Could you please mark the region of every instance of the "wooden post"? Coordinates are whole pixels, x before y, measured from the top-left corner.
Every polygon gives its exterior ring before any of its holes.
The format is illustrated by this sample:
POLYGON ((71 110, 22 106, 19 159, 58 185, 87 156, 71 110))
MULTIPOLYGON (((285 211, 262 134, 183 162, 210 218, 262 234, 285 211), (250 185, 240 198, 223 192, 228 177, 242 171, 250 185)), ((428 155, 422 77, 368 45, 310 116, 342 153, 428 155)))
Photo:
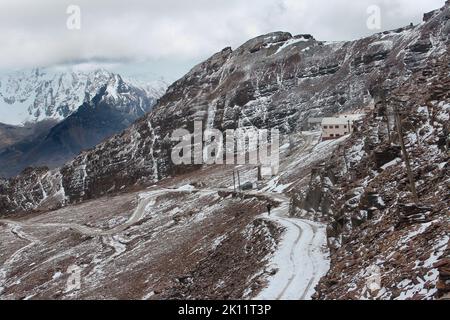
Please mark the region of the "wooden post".
POLYGON ((237 170, 238 184, 238 191, 241 192, 241 186, 240 175, 239 170, 237 170))
POLYGON ((389 145, 391 146, 392 144, 391 131, 390 127, 389 114, 387 104, 385 99, 383 99, 383 103, 385 111, 386 121, 388 136, 389 145))
POLYGON ((427 105, 427 109, 429 117, 431 114, 431 120, 430 118, 431 124, 434 128, 435 122, 435 110, 433 105, 429 100, 426 105, 427 105))
POLYGON ((234 191, 236 194, 236 180, 235 175, 235 171, 233 168, 233 183, 234 191))
POLYGON ((401 117, 398 111, 397 107, 395 107, 394 112, 395 112, 396 122, 397 132, 399 136, 399 139, 404 158, 405 165, 407 170, 407 174, 409 179, 411 192, 412 192, 413 196, 415 202, 418 203, 418 197, 415 185, 415 181, 412 173, 409 156, 405 146, 403 134, 402 130, 401 117))
POLYGON ((343 155, 344 161, 346 168, 348 174, 349 171, 349 167, 347 163, 346 150, 345 145, 341 145, 343 146, 343 155))
POLYGON ((289 155, 291 155, 294 147, 294 138, 293 140, 292 135, 290 135, 289 138, 289 155))

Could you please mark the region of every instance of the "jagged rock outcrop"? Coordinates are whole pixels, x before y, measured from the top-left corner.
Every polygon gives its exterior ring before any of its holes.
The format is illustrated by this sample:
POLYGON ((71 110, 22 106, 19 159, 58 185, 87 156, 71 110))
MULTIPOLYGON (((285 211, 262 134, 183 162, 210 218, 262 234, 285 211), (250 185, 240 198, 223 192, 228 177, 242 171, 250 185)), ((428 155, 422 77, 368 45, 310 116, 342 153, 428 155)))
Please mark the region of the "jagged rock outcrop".
MULTIPOLYGON (((450 118, 450 102, 449 57, 447 53, 438 60, 432 60, 426 68, 416 73, 399 88, 389 90, 389 110, 383 118, 377 110, 366 118, 360 129, 345 144, 347 159, 354 159, 348 169, 341 154, 333 156, 329 163, 333 170, 335 195, 332 199, 328 214, 329 224, 329 244, 332 250, 331 269, 317 287, 316 299, 434 299, 443 297, 449 292, 447 267, 450 223, 450 207, 448 185, 450 174, 448 149, 439 145, 439 138, 444 132, 450 118), (401 123, 406 146, 411 160, 412 175, 417 189, 418 199, 414 199, 401 155, 386 163, 385 158, 380 162, 379 154, 388 154, 399 146, 399 134, 387 135, 385 116, 393 113, 392 106, 397 106, 402 118, 401 123), (372 149, 374 143, 380 147, 372 149), (395 101, 402 101, 398 106, 395 101)), ((321 180, 326 179, 328 172, 322 172, 321 180)))
MULTIPOLYGON (((136 183, 150 182, 174 174, 176 169, 170 160, 170 152, 173 144, 170 140, 171 132, 178 127, 192 130, 194 120, 201 120, 207 128, 228 129, 249 126, 261 128, 278 128, 283 132, 299 131, 310 116, 327 115, 364 106, 373 99, 369 92, 379 81, 380 77, 393 86, 400 84, 417 70, 425 67, 428 61, 441 56, 447 51, 449 36, 445 31, 450 8, 448 4, 432 14, 426 23, 416 26, 378 34, 356 41, 332 43, 321 42, 308 35, 294 37, 288 33, 276 32, 252 39, 235 50, 228 47, 195 67, 186 76, 172 84, 152 112, 138 121, 128 129, 78 157, 57 171, 62 177, 67 202, 81 201, 120 190, 136 183)), ((15 203, 15 191, 9 187, 4 187, 9 198, 0 210, 3 214, 14 211, 27 209, 15 203)), ((40 205, 36 200, 35 207, 40 205)))

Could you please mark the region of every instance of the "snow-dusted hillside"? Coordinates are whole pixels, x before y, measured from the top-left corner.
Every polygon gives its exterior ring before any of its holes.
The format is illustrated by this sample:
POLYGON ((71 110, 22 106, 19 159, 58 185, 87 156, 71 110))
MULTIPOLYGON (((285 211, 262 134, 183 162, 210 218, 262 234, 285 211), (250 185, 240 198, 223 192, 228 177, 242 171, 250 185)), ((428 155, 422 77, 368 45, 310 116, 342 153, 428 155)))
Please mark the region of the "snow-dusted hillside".
MULTIPOLYGON (((165 91, 164 82, 158 82, 156 86, 150 85, 139 85, 133 80, 123 80, 121 76, 114 74, 103 69, 87 72, 69 69, 37 69, 17 71, 4 74, 0 74, 0 123, 15 125, 22 125, 27 122, 37 122, 50 119, 59 121, 65 119, 74 112, 85 102, 89 102, 97 93, 101 87, 107 85, 107 90, 112 100, 120 100, 123 87, 127 85, 141 88, 147 97, 155 102, 165 91)), ((142 110, 130 110, 130 112, 138 113, 146 109, 144 98, 136 108, 142 110)))
MULTIPOLYGON (((57 169, 40 168, 24 170, 20 176, 0 181, 0 240, 0 299, 250 299, 254 297, 272 299, 309 299, 341 299, 448 299, 450 294, 449 204, 450 34, 450 0, 444 7, 425 15, 424 23, 349 42, 323 43, 309 36, 277 32, 252 39, 236 49, 226 48, 192 69, 187 75, 173 84, 152 111, 121 133, 113 136, 57 169), (238 127, 279 128, 281 132, 280 171, 269 181, 257 181, 258 167, 249 165, 175 166, 170 157, 174 144, 170 137, 175 128, 192 129, 194 120, 218 129, 233 129, 238 127), (320 141, 321 132, 307 132, 302 129, 310 116, 326 116, 344 111, 366 112, 350 135, 331 141, 320 141), (233 192, 234 170, 239 170, 238 180, 253 185, 254 191, 233 192), (78 289, 73 287, 74 269, 80 278, 78 289), (272 215, 265 212, 273 204, 272 215)), ((106 86, 98 96, 78 111, 103 110, 99 105, 117 97, 122 91, 106 86)))
MULTIPOLYGON (((0 252, 0 299, 38 298, 61 299, 250 299, 310 299, 319 280, 328 270, 329 254, 326 248, 326 224, 289 217, 289 185, 296 185, 308 180, 308 168, 321 161, 337 147, 338 143, 319 143, 320 134, 314 133, 290 148, 282 148, 281 161, 286 182, 278 183, 280 176, 260 183, 260 191, 247 191, 237 196, 232 189, 232 166, 208 166, 201 170, 161 181, 148 188, 111 197, 106 197, 44 213, 20 222, 0 218, 0 241, 5 247, 0 252), (70 270, 80 271, 80 288, 70 285, 70 270), (293 159, 303 158, 303 175, 298 172, 299 167, 290 166, 293 159), (275 203, 273 212, 269 217, 266 211, 267 200, 275 203)), ((40 204, 44 207, 51 207, 56 202, 66 199, 60 176, 53 177, 49 185, 43 180, 40 190, 54 188, 40 204)), ((254 165, 239 166, 242 181, 257 183, 257 169, 254 165)), ((82 177, 87 173, 79 172, 82 177)))
POLYGON ((375 111, 359 125, 359 130, 316 172, 303 199, 316 199, 308 203, 308 210, 320 212, 329 219, 327 234, 331 251, 331 269, 317 287, 316 299, 370 299, 397 300, 448 299, 450 292, 450 236, 450 199, 449 195, 450 169, 450 139, 449 134, 450 102, 449 58, 444 57, 418 73, 401 87, 390 92, 389 107, 378 106, 375 111), (397 106, 402 118, 396 125, 401 127, 405 146, 410 158, 411 176, 417 192, 417 198, 413 197, 411 183, 407 176, 406 161, 400 146, 401 139, 394 123, 387 124, 386 118, 392 113, 390 106, 395 105, 399 95, 405 95, 408 99, 397 106), (433 73, 432 81, 425 74, 433 73))
MULTIPOLYGON (((119 135, 115 136, 63 166, 58 172, 63 175, 64 188, 70 203, 95 198, 109 192, 116 192, 137 183, 150 182, 170 176, 178 170, 170 160, 173 143, 168 139, 175 128, 185 128, 192 131, 195 120, 222 130, 250 126, 261 128, 279 128, 282 133, 299 132, 311 116, 324 116, 357 109, 368 105, 373 98, 373 91, 384 83, 400 87, 404 81, 427 66, 429 62, 447 55, 450 39, 447 26, 450 14, 450 2, 442 8, 431 13, 421 25, 381 33, 354 41, 335 43, 323 43, 307 35, 293 36, 289 33, 277 32, 251 39, 235 50, 225 48, 194 68, 182 78, 171 85, 152 111, 119 135)), ((28 194, 17 200, 17 186, 31 177, 23 176, 9 182, 3 193, 5 201, 0 204, 0 210, 6 213, 37 206, 43 194, 32 200, 28 194)), ((433 77, 431 73, 424 77, 433 77)))

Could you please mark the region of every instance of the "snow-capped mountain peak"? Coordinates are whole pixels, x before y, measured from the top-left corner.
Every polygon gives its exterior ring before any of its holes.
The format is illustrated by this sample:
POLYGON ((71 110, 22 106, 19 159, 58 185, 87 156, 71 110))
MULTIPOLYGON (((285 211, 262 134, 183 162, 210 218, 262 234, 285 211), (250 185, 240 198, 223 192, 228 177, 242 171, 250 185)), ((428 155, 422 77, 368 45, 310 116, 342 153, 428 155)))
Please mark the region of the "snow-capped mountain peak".
MULTIPOLYGON (((151 90, 144 86, 140 86, 130 81, 125 82, 120 75, 115 74, 103 69, 99 69, 89 72, 69 69, 65 70, 57 70, 36 68, 36 69, 17 71, 0 75, 0 122, 13 125, 22 125, 28 122, 32 123, 51 119, 60 121, 66 118, 78 109, 83 103, 88 102, 97 94, 99 89, 106 85, 108 94, 108 100, 116 100, 115 106, 122 107, 121 102, 126 104, 121 93, 129 92, 131 87, 141 91, 143 95, 155 102, 162 90, 151 90)), ((140 106, 142 110, 149 109, 144 106, 140 106)))

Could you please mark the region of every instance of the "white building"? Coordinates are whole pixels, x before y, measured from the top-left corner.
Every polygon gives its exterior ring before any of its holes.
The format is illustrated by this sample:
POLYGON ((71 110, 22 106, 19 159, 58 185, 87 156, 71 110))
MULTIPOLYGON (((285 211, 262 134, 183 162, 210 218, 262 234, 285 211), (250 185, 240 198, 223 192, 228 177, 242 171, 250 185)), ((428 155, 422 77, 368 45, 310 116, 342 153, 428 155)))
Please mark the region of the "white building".
POLYGON ((341 137, 353 133, 353 126, 354 122, 360 119, 364 115, 358 114, 353 114, 351 115, 340 115, 342 116, 323 118, 322 121, 322 139, 325 140, 337 139, 341 137))

